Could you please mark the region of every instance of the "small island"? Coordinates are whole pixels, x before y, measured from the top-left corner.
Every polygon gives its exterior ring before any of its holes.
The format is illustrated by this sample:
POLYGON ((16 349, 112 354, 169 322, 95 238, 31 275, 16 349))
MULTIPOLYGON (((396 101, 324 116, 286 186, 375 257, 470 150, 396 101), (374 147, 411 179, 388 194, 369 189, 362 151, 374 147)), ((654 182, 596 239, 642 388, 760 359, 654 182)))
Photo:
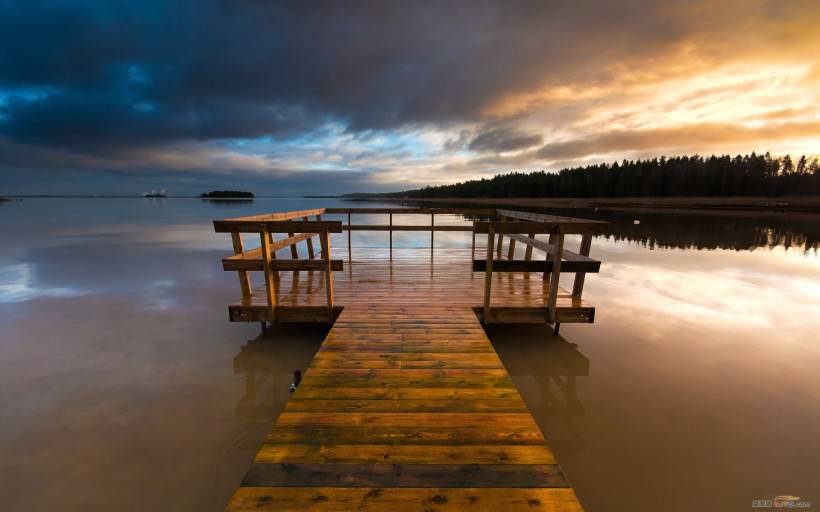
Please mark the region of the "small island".
POLYGON ((8 202, 12 200, 11 199, 1 196, 0 197, 0 203, 4 202, 8 202))
POLYGON ((199 197, 203 199, 253 199, 255 195, 251 192, 244 191, 224 190, 219 190, 217 191, 213 191, 206 193, 201 194, 199 197))

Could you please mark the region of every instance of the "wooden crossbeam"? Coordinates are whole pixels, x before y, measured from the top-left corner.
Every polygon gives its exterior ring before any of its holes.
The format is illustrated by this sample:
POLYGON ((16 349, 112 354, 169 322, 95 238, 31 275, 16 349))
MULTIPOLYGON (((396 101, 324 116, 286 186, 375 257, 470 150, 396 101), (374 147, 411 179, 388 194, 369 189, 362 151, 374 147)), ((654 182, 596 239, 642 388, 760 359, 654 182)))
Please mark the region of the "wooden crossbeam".
MULTIPOLYGON (((511 239, 516 240, 525 244, 529 247, 535 248, 549 254, 555 254, 556 249, 554 245, 534 238, 516 234, 508 235, 511 239)), ((597 261, 590 258, 586 255, 577 253, 564 249, 562 252, 562 259, 569 261, 590 262, 597 261)), ((586 238, 588 236, 591 244, 591 235, 585 235, 586 238)))
POLYGON ((265 231, 273 233, 318 233, 323 232, 338 233, 342 233, 342 225, 341 221, 304 221, 300 220, 294 221, 286 221, 277 220, 269 221, 265 220, 261 221, 233 220, 216 220, 214 223, 215 232, 260 232, 265 231))
POLYGON ((603 221, 598 221, 586 219, 582 219, 571 217, 519 211, 502 209, 497 209, 497 215, 509 218, 537 222, 564 224, 589 224, 594 225, 601 229, 610 223, 603 221))
POLYGON ((325 208, 319 208, 317 209, 303 210, 284 212, 280 212, 265 214, 246 216, 234 217, 223 220, 227 221, 282 221, 305 217, 313 215, 320 215, 325 212, 325 208))
POLYGON ((483 217, 492 217, 496 215, 496 209, 484 208, 325 208, 323 213, 332 214, 407 214, 411 215, 416 214, 425 214, 423 215, 436 214, 467 215, 483 217))
MULTIPOLYGON (((270 265, 270 269, 274 271, 296 271, 325 270, 326 263, 321 259, 308 259, 282 260, 272 259, 270 265)), ((261 254, 256 258, 235 259, 229 258, 223 259, 223 270, 244 272, 265 270, 261 254)), ((331 260, 331 271, 343 271, 343 260, 331 260)))
MULTIPOLYGON (((492 269, 495 272, 544 272, 551 273, 553 269, 554 265, 553 261, 521 260, 493 260, 492 269)), ((561 272, 586 272, 595 273, 599 272, 600 266, 600 261, 592 260, 587 261, 564 261, 561 265, 561 272)), ((482 272, 486 271, 487 265, 487 260, 473 260, 473 271, 482 272)))
POLYGON ((474 230, 478 233, 487 233, 491 225, 497 234, 504 234, 549 233, 559 226, 563 234, 570 234, 592 232, 597 231, 601 229, 601 223, 597 221, 551 222, 535 222, 523 221, 476 221, 474 230))
POLYGON ((388 225, 378 225, 358 224, 350 226, 344 225, 343 228, 344 231, 428 231, 454 231, 469 232, 473 230, 472 225, 388 225))

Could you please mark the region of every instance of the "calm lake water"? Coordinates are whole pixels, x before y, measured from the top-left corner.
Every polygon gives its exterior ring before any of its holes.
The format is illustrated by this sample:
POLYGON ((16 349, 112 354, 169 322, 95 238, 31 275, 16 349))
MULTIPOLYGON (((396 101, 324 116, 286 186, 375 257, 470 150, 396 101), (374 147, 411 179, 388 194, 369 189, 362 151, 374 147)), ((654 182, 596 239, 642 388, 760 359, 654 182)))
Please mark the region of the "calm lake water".
MULTIPOLYGON (((235 275, 221 271, 220 258, 231 250, 228 236, 212 233, 212 219, 270 211, 349 205, 335 200, 263 199, 250 202, 213 203, 190 199, 30 199, 0 204, 0 510, 222 510, 287 398, 292 371, 306 368, 326 331, 321 327, 288 327, 260 339, 258 324, 228 323, 226 305, 239 293, 235 275)), ((611 235, 593 240, 592 256, 603 261, 600 275, 587 276, 585 298, 597 307, 595 325, 563 325, 560 338, 543 326, 493 327, 488 333, 588 511, 638 511, 750 510, 752 501, 789 493, 820 506, 820 218, 802 215, 742 216, 585 212, 573 214, 613 220, 611 235)), ((470 246, 469 233, 436 236, 437 245, 470 246)), ((384 246, 386 239, 356 232, 353 246, 384 246)), ((396 242, 407 247, 428 243, 430 234, 407 235, 396 242)), ((346 234, 332 241, 336 248, 345 248, 346 234)))

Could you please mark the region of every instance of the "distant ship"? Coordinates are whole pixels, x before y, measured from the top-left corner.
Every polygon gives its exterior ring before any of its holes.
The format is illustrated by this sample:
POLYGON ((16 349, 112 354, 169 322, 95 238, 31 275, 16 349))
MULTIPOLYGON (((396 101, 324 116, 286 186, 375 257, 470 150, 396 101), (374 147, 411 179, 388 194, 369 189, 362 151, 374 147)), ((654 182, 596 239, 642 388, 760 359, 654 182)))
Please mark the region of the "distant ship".
POLYGON ((166 198, 167 196, 166 192, 164 189, 158 190, 160 191, 153 190, 152 191, 143 193, 143 197, 148 198, 166 198))

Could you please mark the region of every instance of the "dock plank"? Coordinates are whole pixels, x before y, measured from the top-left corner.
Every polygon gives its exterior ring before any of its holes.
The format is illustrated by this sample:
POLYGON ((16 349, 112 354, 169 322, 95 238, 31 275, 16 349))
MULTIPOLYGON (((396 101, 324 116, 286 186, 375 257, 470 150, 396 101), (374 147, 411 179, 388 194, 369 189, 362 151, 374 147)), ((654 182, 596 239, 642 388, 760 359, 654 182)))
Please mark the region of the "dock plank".
POLYGON ((346 304, 256 457, 225 510, 393 511, 510 510, 582 511, 574 492, 471 308, 466 305, 435 306, 346 304))

